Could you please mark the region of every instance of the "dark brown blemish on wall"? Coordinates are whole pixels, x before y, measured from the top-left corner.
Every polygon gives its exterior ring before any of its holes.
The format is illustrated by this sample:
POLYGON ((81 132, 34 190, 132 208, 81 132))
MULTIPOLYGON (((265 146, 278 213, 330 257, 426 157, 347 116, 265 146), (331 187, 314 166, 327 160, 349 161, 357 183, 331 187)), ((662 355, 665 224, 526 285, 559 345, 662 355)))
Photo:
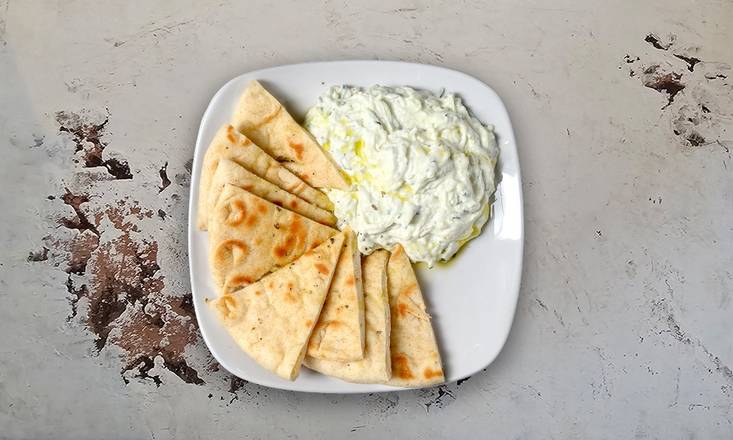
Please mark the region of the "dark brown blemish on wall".
POLYGON ((163 355, 165 368, 174 373, 186 383, 201 385, 205 383, 198 375, 198 372, 193 368, 188 365, 187 361, 180 356, 167 356, 165 352, 163 355))
POLYGON ((699 146, 705 143, 705 138, 701 136, 698 132, 694 131, 691 131, 686 138, 688 142, 689 142, 691 146, 699 146))
POLYGON ((91 233, 85 231, 77 236, 77 237, 68 244, 69 248, 69 254, 65 271, 69 274, 83 275, 85 273, 88 261, 91 257, 92 253, 99 245, 99 237, 91 233))
POLYGON ((666 93, 668 101, 666 107, 672 104, 676 95, 686 87, 680 81, 682 75, 673 72, 667 73, 659 73, 659 65, 653 65, 645 69, 644 72, 647 76, 643 81, 644 86, 657 91, 660 93, 666 93))
POLYGON ((105 128, 109 120, 108 116, 100 123, 92 122, 78 113, 67 111, 58 111, 55 116, 59 127, 59 131, 71 134, 76 145, 75 154, 80 154, 82 162, 84 168, 104 167, 113 178, 119 180, 133 179, 129 165, 126 161, 115 158, 104 158, 104 151, 108 144, 102 138, 105 133, 105 128))
POLYGON ((126 378, 125 373, 134 369, 137 369, 137 373, 133 374, 133 377, 143 380, 151 379, 158 388, 163 383, 159 375, 150 375, 150 371, 156 366, 152 358, 146 356, 142 356, 130 363, 129 366, 122 369, 120 373, 125 384, 129 384, 129 380, 126 378))
POLYGON ((113 158, 111 158, 104 161, 103 164, 107 169, 108 173, 115 177, 115 179, 119 180, 132 179, 133 177, 130 171, 129 165, 126 161, 113 158))
POLYGON ((687 63, 687 69, 691 72, 693 72, 696 65, 701 62, 701 60, 695 57, 690 57, 682 55, 676 54, 673 55, 673 56, 687 63))
POLYGON ((659 37, 652 33, 649 33, 644 40, 650 44, 655 48, 661 50, 668 50, 672 45, 674 41, 670 41, 666 43, 662 43, 659 38, 659 37))
POLYGON ((66 206, 70 206, 76 214, 76 218, 74 219, 63 218, 59 221, 61 225, 69 229, 77 229, 79 232, 90 231, 98 236, 99 232, 96 228, 88 219, 81 207, 82 204, 89 202, 89 197, 85 194, 74 194, 66 187, 66 193, 60 197, 66 206))
POLYGON ((80 299, 84 297, 88 297, 89 293, 86 284, 76 287, 71 274, 70 273, 65 284, 66 288, 69 295, 69 300, 71 307, 71 313, 67 319, 69 321, 73 319, 77 316, 78 310, 77 306, 80 299))
POLYGON ((167 175, 167 172, 168 162, 167 162, 160 168, 159 173, 161 181, 161 186, 159 186, 159 190, 158 192, 160 193, 168 187, 171 183, 167 175))
POLYGON ((235 393, 239 390, 246 386, 249 382, 236 376, 232 375, 230 380, 229 391, 231 393, 235 393))

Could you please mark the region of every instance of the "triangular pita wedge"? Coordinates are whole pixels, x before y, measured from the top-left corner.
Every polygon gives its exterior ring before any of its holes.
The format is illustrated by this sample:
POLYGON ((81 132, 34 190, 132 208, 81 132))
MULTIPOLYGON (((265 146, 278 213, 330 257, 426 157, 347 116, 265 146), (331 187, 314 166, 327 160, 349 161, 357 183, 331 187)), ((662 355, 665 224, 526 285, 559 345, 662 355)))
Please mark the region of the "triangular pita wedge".
POLYGON ((308 132, 296 122, 279 101, 275 98, 257 81, 251 81, 245 90, 233 115, 232 124, 239 131, 251 139, 270 155, 310 185, 317 188, 328 188, 347 189, 348 185, 339 168, 308 132))
POLYGON ((309 341, 307 354, 312 357, 331 360, 348 361, 362 359, 364 354, 364 301, 362 287, 361 257, 356 242, 356 235, 349 229, 345 229, 344 245, 328 295, 318 322, 309 341))
POLYGON ((293 380, 297 377, 307 346, 307 342, 324 303, 344 240, 343 234, 338 234, 302 256, 291 264, 234 293, 226 295, 211 302, 227 330, 241 348, 263 367, 288 380, 293 380))
POLYGON ((392 379, 386 384, 405 387, 418 387, 444 382, 444 376, 439 352, 431 324, 415 274, 409 259, 401 246, 397 245, 390 257, 387 270, 391 311, 391 347, 392 379))
POLYGON ((231 184, 246 190, 257 196, 323 224, 329 226, 336 226, 336 217, 330 212, 313 205, 298 197, 259 177, 233 161, 226 159, 220 159, 209 190, 207 212, 213 212, 217 201, 225 185, 231 184))
POLYGON ((310 186, 281 165, 245 136, 238 132, 230 125, 225 125, 216 134, 205 154, 199 190, 197 223, 198 229, 206 230, 209 213, 206 208, 208 201, 209 189, 220 159, 229 159, 237 163, 256 175, 301 198, 323 209, 331 210, 332 204, 326 195, 310 186))
POLYGON ((366 341, 364 358, 357 361, 346 362, 318 359, 306 355, 304 363, 307 367, 319 372, 351 382, 362 383, 383 383, 389 380, 391 375, 390 358, 390 313, 387 286, 387 264, 389 253, 383 250, 378 250, 363 258, 362 270, 364 289, 366 336, 366 341))
POLYGON ((257 281, 268 272, 288 264, 337 233, 338 231, 311 220, 294 212, 285 209, 232 185, 226 185, 210 218, 209 243, 209 256, 211 272, 217 287, 221 288, 223 293, 227 293, 257 281))

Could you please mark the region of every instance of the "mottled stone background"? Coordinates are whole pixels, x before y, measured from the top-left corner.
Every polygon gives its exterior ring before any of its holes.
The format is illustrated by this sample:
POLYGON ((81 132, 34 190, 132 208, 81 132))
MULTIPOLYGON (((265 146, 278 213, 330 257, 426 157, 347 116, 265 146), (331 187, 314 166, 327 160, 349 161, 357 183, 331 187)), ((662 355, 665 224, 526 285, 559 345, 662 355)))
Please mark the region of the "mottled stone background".
POLYGON ((733 147, 733 4, 727 1, 573 2, 510 1, 298 2, 55 2, 0 0, 0 228, 0 438, 482 438, 733 438, 733 164, 730 151, 733 147), (526 246, 523 284, 515 323, 505 350, 487 370, 462 382, 428 390, 356 396, 310 395, 266 389, 235 378, 219 368, 200 339, 191 305, 185 231, 192 152, 199 120, 210 97, 227 79, 249 70, 294 62, 355 58, 417 61, 460 69, 489 83, 505 100, 515 126, 523 171, 526 215, 526 246))

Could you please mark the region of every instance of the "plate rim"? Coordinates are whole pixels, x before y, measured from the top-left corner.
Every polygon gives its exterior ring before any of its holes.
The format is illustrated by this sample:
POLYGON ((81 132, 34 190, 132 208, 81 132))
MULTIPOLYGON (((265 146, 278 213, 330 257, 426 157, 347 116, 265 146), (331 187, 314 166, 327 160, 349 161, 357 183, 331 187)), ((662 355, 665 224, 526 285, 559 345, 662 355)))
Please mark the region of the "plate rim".
POLYGON ((456 382, 476 374, 491 365, 503 350, 514 323, 523 274, 525 230, 524 203, 519 152, 512 122, 505 104, 493 88, 476 77, 454 69, 429 64, 391 60, 354 59, 350 60, 312 61, 272 66, 244 72, 230 79, 220 86, 209 101, 201 117, 195 143, 189 194, 187 230, 187 246, 191 292, 198 328, 203 340, 214 359, 231 374, 253 383, 271 388, 306 393, 337 394, 355 394, 402 391, 440 386, 456 382), (194 259, 191 251, 194 234, 197 230, 194 212, 198 194, 203 157, 207 148, 202 139, 205 126, 214 108, 213 104, 228 87, 243 77, 255 75, 266 78, 268 72, 286 68, 320 65, 336 65, 359 64, 406 66, 442 71, 466 80, 477 82, 493 95, 505 115, 509 133, 502 133, 507 138, 516 158, 515 169, 519 220, 518 249, 518 260, 512 265, 517 267, 517 275, 513 281, 511 291, 513 295, 511 311, 507 310, 510 318, 497 349, 482 364, 471 371, 451 380, 431 385, 407 388, 378 384, 358 384, 343 382, 345 390, 317 390, 297 384, 297 380, 283 384, 265 383, 236 373, 224 363, 217 354, 201 322, 201 313, 196 296, 194 278, 194 259), (370 387, 366 390, 349 388, 357 385, 370 387))

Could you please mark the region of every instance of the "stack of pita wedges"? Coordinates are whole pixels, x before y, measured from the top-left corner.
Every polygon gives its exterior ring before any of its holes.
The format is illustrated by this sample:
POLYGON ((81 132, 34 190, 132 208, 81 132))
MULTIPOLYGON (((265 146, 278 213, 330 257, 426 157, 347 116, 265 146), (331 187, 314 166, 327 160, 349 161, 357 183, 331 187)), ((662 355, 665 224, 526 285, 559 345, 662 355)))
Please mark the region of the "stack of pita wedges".
POLYGON ((330 200, 320 189, 327 188, 347 189, 349 185, 337 166, 315 140, 259 82, 253 80, 245 90, 230 125, 222 126, 205 154, 198 204, 198 228, 208 231, 211 274, 218 290, 218 297, 210 301, 225 327, 240 347, 263 367, 288 380, 296 379, 302 364, 313 370, 351 382, 387 384, 408 387, 417 387, 444 382, 444 376, 439 353, 428 313, 410 261, 400 245, 390 252, 380 249, 362 258, 357 248, 355 234, 349 229, 337 230, 330 200))

